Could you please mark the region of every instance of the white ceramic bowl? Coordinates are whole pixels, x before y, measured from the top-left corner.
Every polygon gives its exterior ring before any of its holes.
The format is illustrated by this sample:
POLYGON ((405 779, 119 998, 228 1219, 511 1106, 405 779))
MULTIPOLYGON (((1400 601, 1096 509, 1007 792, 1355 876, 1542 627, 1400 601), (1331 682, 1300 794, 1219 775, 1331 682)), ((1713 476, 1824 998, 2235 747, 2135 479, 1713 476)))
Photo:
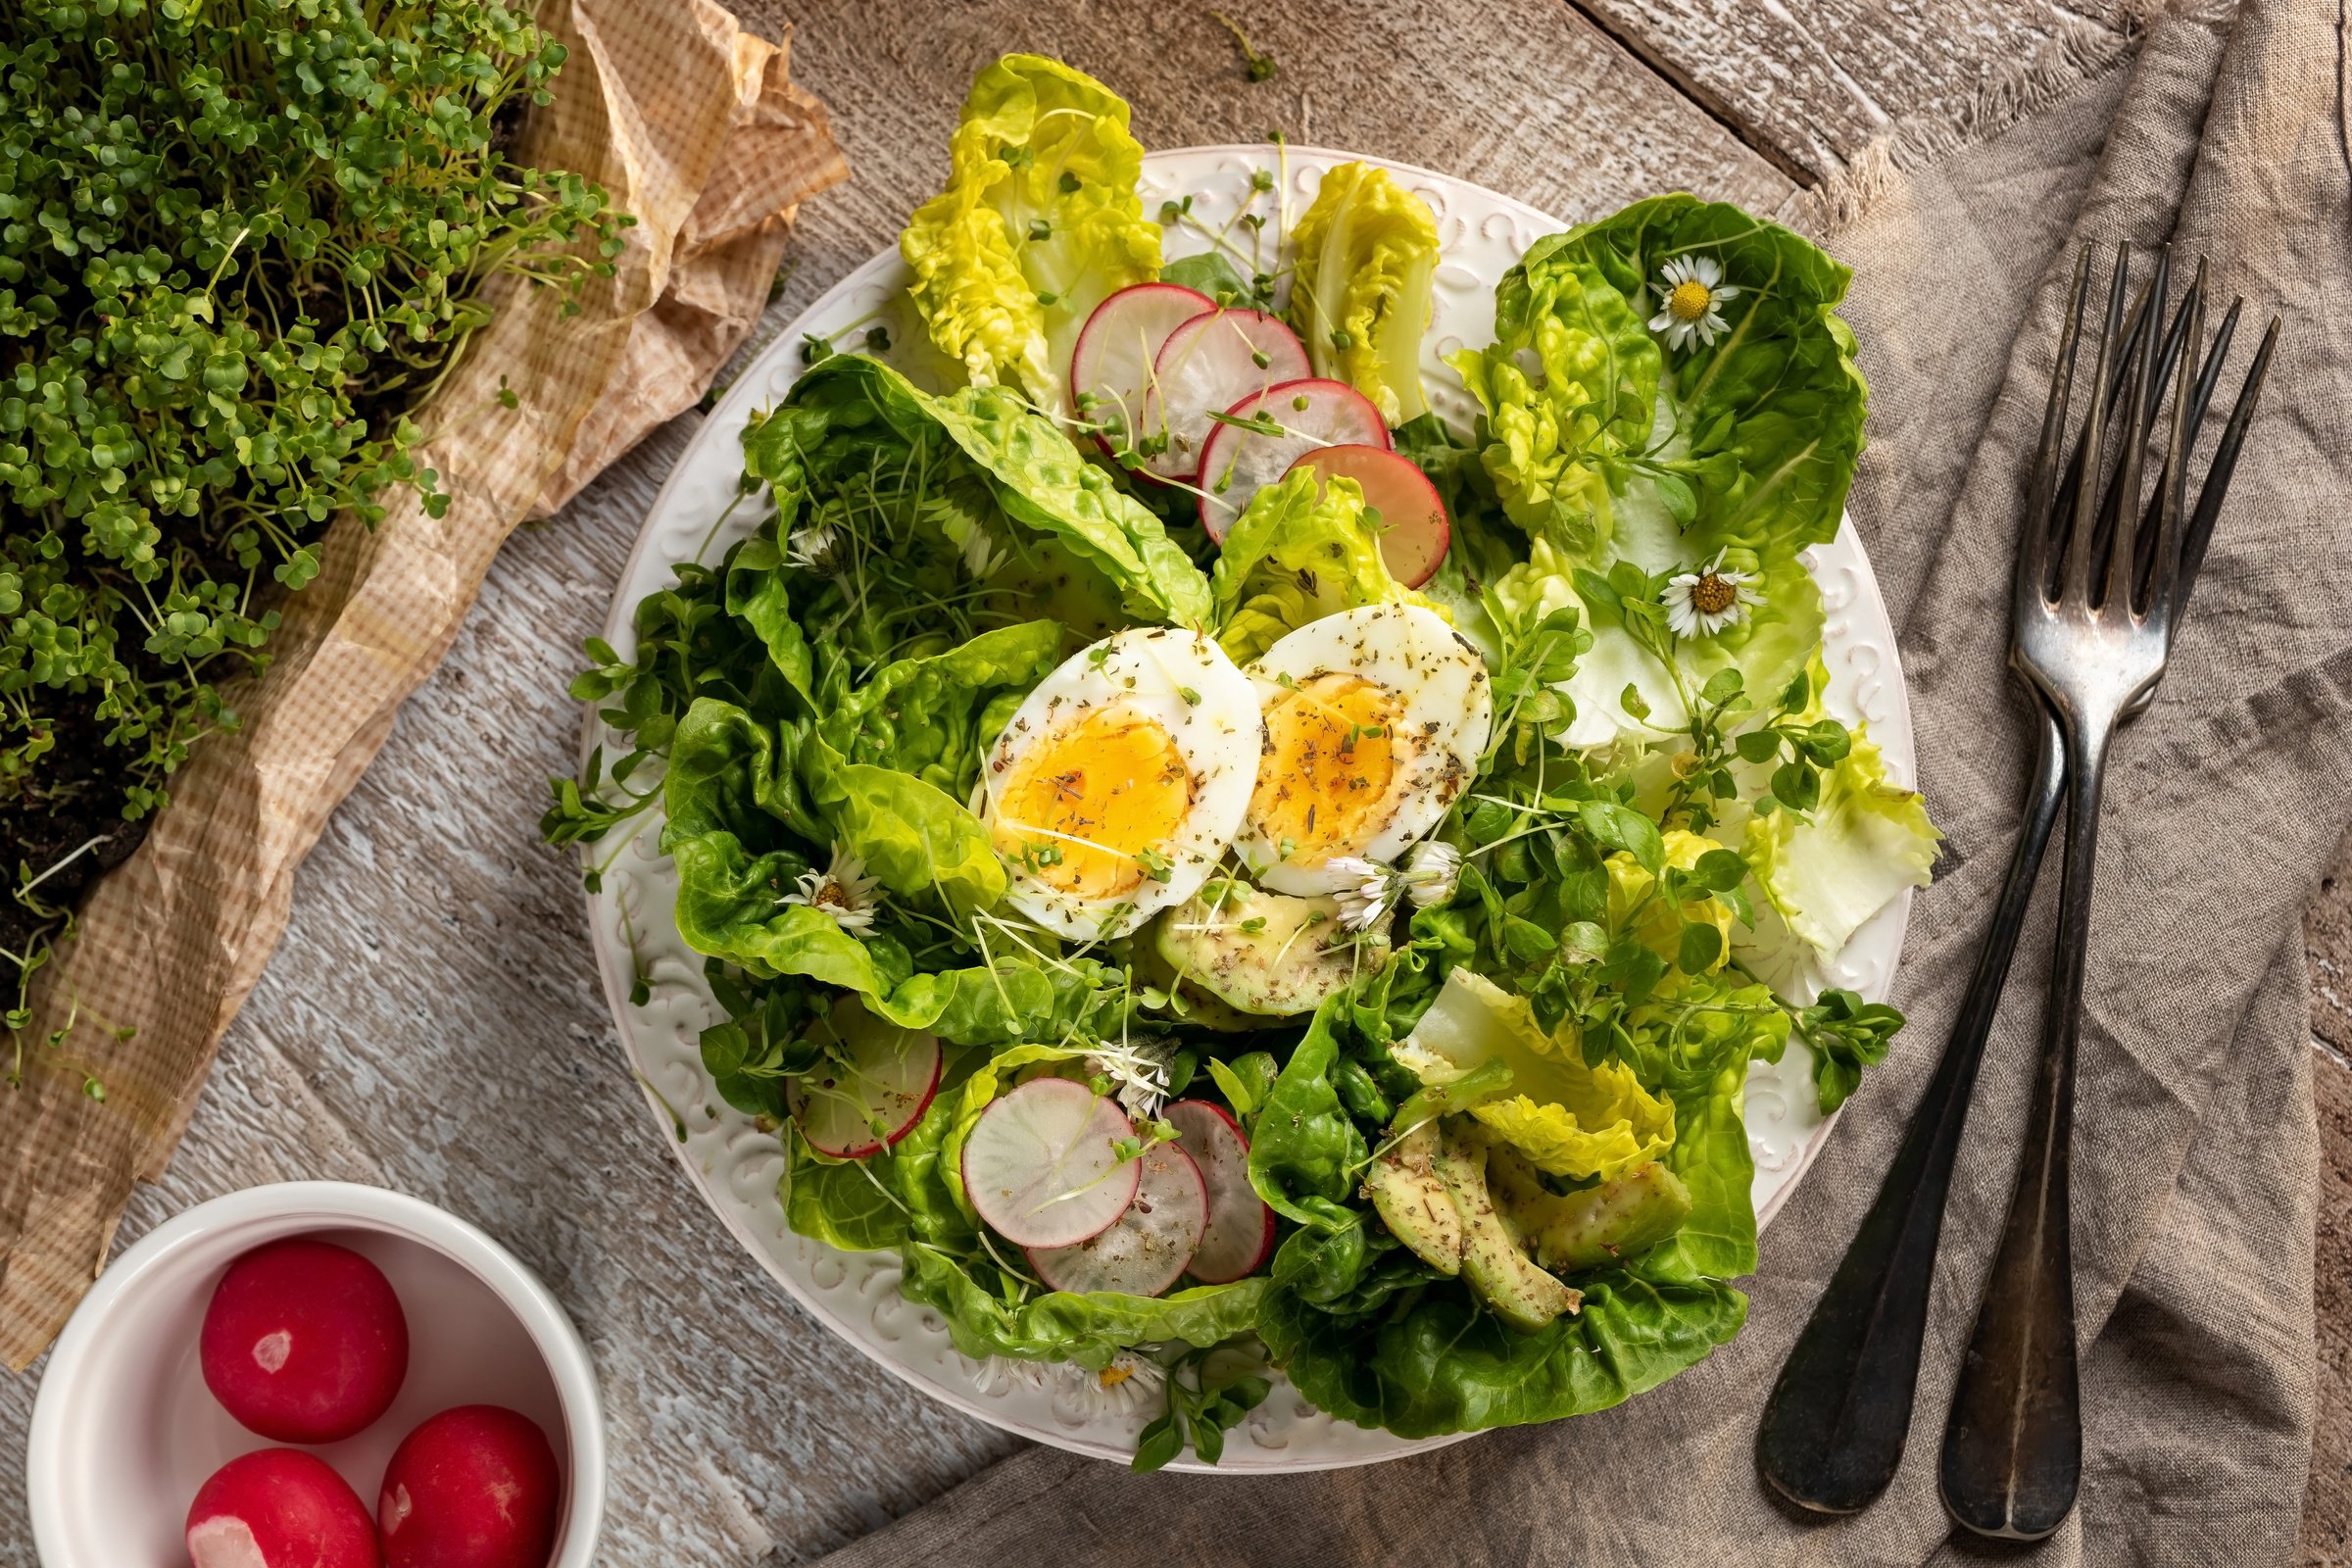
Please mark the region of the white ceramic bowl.
POLYGON ((410 1367, 400 1395, 382 1419, 351 1440, 311 1448, 347 1479, 372 1515, 385 1465, 402 1439, 423 1419, 453 1405, 487 1402, 511 1406, 541 1424, 555 1448, 565 1486, 553 1568, 589 1568, 601 1531, 605 1475, 601 1404, 588 1353, 575 1329, 545 1286, 508 1250, 467 1222, 410 1196, 359 1185, 314 1182, 261 1186, 199 1204, 154 1230, 113 1263, 81 1302, 52 1351, 32 1415, 27 1486, 35 1541, 43 1568, 110 1568, 185 1563, 184 1515, 201 1483, 229 1458, 273 1445, 237 1425, 205 1389, 198 1358, 199 1327, 216 1285, 232 1259, 264 1243, 303 1234, 350 1247, 381 1267, 402 1300, 411 1338, 410 1367))

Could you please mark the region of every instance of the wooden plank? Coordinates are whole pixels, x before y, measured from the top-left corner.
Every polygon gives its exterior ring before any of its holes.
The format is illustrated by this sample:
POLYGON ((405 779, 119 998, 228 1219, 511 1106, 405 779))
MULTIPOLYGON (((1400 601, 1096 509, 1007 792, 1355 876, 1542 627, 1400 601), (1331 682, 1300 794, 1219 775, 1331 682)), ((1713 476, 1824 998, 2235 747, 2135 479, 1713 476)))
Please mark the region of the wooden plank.
POLYGON ((1135 131, 1147 148, 1254 140, 1275 128, 1298 142, 1357 150, 1432 167, 1487 184, 1576 221, 1654 191, 1686 188, 1770 212, 1791 191, 1793 182, 1560 0, 1507 0, 1481 6, 1319 4, 1228 8, 1281 69, 1272 81, 1250 83, 1236 40, 1204 7, 1055 0, 1019 4, 943 4, 936 0, 749 0, 741 9, 755 21, 795 23, 794 75, 827 100, 856 177, 803 216, 802 273, 829 279, 894 238, 907 212, 945 177, 945 144, 970 75, 995 56, 1015 49, 1054 55, 1098 75, 1133 104, 1135 131))
POLYGON ((1877 134, 1898 120, 1919 117, 1945 124, 1964 124, 1991 84, 2073 58, 2102 58, 2121 52, 2131 0, 1567 0, 1723 121, 1785 172, 1809 184, 1841 168, 1877 134))
MULTIPOLYGON (((2314 1054, 2313 1071, 2322 1144, 2321 1191, 2315 1257, 2318 1323, 2317 1371, 2319 1388, 2316 1438, 2302 1534, 2303 1561, 2316 1567, 2352 1561, 2352 1063, 2325 1045, 2314 1054)), ((2337 889, 2347 869, 2339 867, 2337 889)))

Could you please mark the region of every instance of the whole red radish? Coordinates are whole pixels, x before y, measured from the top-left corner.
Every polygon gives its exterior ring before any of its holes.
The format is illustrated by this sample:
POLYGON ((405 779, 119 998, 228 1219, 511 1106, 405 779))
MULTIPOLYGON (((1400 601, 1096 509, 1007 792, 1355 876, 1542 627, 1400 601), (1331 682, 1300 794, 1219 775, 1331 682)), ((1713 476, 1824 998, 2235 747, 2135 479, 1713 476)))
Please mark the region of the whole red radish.
POLYGON ((184 1543, 195 1568, 381 1568, 382 1560, 374 1526, 360 1498, 338 1473, 318 1458, 293 1449, 275 1448, 246 1454, 224 1464, 200 1488, 187 1516, 184 1543))
POLYGON ((539 1426, 516 1411, 494 1405, 468 1405, 446 1410, 425 1420, 402 1442, 388 1465, 377 1509, 386 1562, 393 1568, 546 1568, 555 1541, 562 1485, 553 1449, 539 1426))
POLYGON ((406 1319, 392 1286, 376 1266, 350 1249, 312 1239, 290 1238, 248 1251, 233 1262, 212 1296, 201 1331, 200 1353, 205 1384, 229 1414, 255 1434, 280 1443, 324 1444, 351 1437, 384 1414, 407 1375, 409 1346, 406 1319))

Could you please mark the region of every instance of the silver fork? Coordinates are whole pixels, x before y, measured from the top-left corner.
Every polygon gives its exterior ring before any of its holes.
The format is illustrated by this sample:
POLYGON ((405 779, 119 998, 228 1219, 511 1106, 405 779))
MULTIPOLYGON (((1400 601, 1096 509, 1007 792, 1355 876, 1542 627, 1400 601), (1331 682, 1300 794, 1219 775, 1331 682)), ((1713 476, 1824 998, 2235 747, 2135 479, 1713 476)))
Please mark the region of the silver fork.
MULTIPOLYGON (((2035 700, 2035 750, 2011 861, 1977 962, 1937 1065, 1856 1235, 1782 1368, 1757 1434, 1758 1470, 1777 1493, 1807 1509, 1840 1514, 1864 1508, 1888 1487, 1899 1466, 1910 1422, 1946 1196, 1978 1071, 2048 840, 2067 797, 2066 737, 2055 712, 2035 700)), ((2275 317, 2238 393, 2181 539, 2168 628, 2176 631, 2205 556, 2267 373, 2279 326, 2275 317)), ((2059 478, 2056 447, 2046 438, 2037 456, 2021 559, 2043 565, 2070 536, 2077 497, 2098 479, 2087 441, 2076 447, 2059 478)), ((2184 437, 2170 448, 2183 453, 2194 444, 2231 346, 2242 301, 2228 310, 2198 369, 2177 380, 2190 395, 2184 437)), ((2202 327, 2203 264, 2158 351, 2154 375, 2126 378, 2157 390, 2171 382, 2192 323, 2202 327)), ((2131 360, 2163 322, 2158 287, 2170 278, 2167 259, 2132 311, 2118 358, 2131 360)), ((2087 271, 2078 270, 2066 340, 2065 373, 2070 376, 2087 271)), ((2138 400, 2137 441, 2152 435, 2162 393, 2153 390, 2138 400)), ((2123 472, 2114 474, 2094 524, 2104 529, 2121 501, 2123 472)), ((2100 405, 2110 413, 2127 387, 2109 384, 2100 405)), ((2006 1509, 1971 1505, 1971 1517, 2007 1517, 2006 1509)), ((2147 527, 2137 537, 2151 557, 2160 528, 2147 527)), ((2045 590, 2028 607, 2039 617, 2051 597, 2045 590)), ((2145 707, 2152 684, 2127 709, 2126 717, 2145 707)))
MULTIPOLYGON (((2070 1181, 2074 1087, 2104 769, 2115 731, 2150 697, 2166 666, 2181 579, 2186 419, 2202 338, 2203 292, 2193 289, 2163 466, 2145 513, 2139 503, 2147 415, 2163 389, 2157 375, 2157 331, 2141 332, 2135 351, 2122 346, 2121 326, 2130 249, 2118 247, 2069 517, 2053 505, 2090 270, 2087 249, 2078 267, 2047 410, 2012 595, 2012 664, 2037 690, 2060 736, 2068 795, 2067 843, 2041 1052, 2011 1207, 1947 1419, 1939 1478, 1943 1501, 1956 1522, 1978 1535, 2031 1542, 2053 1532, 2073 1507, 2081 1477, 2081 1424, 2071 1260, 2070 1181), (2122 447, 2113 483, 2101 494, 2111 381, 2127 376, 2122 447)), ((2149 320, 2162 321, 2169 262, 2160 260, 2150 290, 2149 320)))

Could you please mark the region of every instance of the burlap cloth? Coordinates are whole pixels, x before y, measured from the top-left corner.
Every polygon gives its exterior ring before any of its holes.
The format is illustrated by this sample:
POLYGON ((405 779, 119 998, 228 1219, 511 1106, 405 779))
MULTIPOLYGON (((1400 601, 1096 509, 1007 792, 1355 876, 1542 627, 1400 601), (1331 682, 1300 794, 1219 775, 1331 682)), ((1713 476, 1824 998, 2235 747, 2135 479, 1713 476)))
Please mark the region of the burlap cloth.
POLYGON ((2087 1447, 2082 1506, 2037 1561, 2278 1563, 2294 1544, 2314 1421, 2312 1248, 2317 1158, 2298 917, 2352 813, 2352 230, 2343 97, 2344 24, 2334 0, 2251 0, 2233 20, 2159 22, 2132 64, 1970 146, 1907 138, 1810 213, 1858 275, 1849 308, 1872 389, 1871 437, 1851 502, 1903 639, 1926 790, 1950 840, 1937 886, 1918 903, 1897 989, 1912 1025, 1886 1067, 1866 1081, 1820 1162, 1768 1233, 1746 1331, 1708 1362, 1620 1409, 1539 1429, 1500 1432, 1392 1466, 1295 1477, 1136 1476, 1046 1447, 1021 1452, 893 1527, 824 1560, 834 1568, 956 1564, 1917 1563, 1959 1556, 1934 1488, 1941 1421, 2012 1181, 2047 958, 2052 867, 1990 1050, 1954 1185, 1908 1460, 1888 1495, 1862 1515, 1827 1523, 1783 1512, 1763 1494, 1751 1451, 1765 1391, 1870 1199, 1945 1033, 2013 843, 2029 712, 2003 666, 2011 543, 2051 360, 2058 292, 2079 241, 2124 237, 2211 257, 2219 296, 2249 299, 2238 365, 2273 308, 2288 316, 2281 353, 2169 680, 2115 757, 2102 842, 2076 1137, 2075 1230, 2087 1447))
POLYGON ((818 101, 790 82, 788 49, 747 32, 715 0, 547 0, 536 20, 570 50, 552 104, 528 118, 517 161, 587 175, 637 220, 611 278, 595 280, 568 317, 561 293, 499 278, 488 292, 498 311, 419 418, 428 438, 418 454, 453 501, 437 519, 402 491, 373 530, 347 516, 330 526, 318 580, 288 600, 268 674, 231 695, 245 727, 206 743, 172 783, 173 802, 133 857, 97 885, 81 909, 79 936, 36 986, 24 1087, 0 1093, 0 1360, 21 1370, 50 1342, 102 1265, 132 1182, 161 1172, 191 1113, 220 1040, 283 931, 294 871, 334 808, 383 742, 399 706, 441 660, 502 541, 529 513, 549 513, 655 425, 688 408, 760 318, 800 202, 847 175, 818 101), (37 1042, 71 1020, 61 1045, 37 1042))

